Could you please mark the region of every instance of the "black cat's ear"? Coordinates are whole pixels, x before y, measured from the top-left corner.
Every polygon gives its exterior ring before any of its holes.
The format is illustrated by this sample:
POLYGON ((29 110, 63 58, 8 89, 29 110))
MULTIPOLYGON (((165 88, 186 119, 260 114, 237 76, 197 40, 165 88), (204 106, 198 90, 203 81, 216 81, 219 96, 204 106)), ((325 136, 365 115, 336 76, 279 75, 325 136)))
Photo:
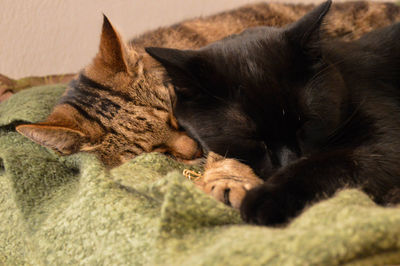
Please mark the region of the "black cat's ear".
POLYGON ((198 83, 199 79, 199 74, 203 72, 201 64, 201 60, 198 55, 197 51, 191 50, 183 50, 167 48, 153 47, 146 47, 145 49, 148 54, 161 63, 166 70, 174 85, 181 87, 192 87, 198 83))
POLYGON ((195 53, 194 51, 190 50, 183 50, 167 48, 155 47, 146 47, 145 49, 147 53, 157 60, 158 61, 165 67, 179 69, 183 71, 187 70, 187 66, 190 61, 193 57, 195 53))
POLYGON ((328 0, 315 8, 300 19, 296 22, 288 26, 286 30, 286 35, 290 41, 296 45, 300 45, 301 48, 306 49, 314 46, 319 41, 320 35, 320 27, 326 14, 329 11, 332 1, 328 0))

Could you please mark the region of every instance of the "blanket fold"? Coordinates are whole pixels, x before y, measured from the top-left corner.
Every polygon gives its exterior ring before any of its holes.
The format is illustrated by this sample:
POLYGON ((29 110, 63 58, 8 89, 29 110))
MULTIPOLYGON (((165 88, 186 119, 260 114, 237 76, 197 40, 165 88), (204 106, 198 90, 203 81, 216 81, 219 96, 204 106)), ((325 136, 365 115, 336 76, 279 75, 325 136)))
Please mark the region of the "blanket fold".
POLYGON ((93 156, 83 153, 62 157, 32 142, 15 132, 14 125, 20 122, 38 122, 46 117, 65 89, 61 84, 34 88, 17 93, 8 100, 0 104, 0 265, 65 265, 69 264, 142 265, 334 265, 342 264, 375 265, 400 263, 400 207, 379 207, 364 193, 354 189, 341 191, 332 198, 309 207, 286 228, 273 228, 247 225, 242 222, 238 212, 218 202, 198 189, 180 173, 186 166, 158 153, 144 154, 112 170, 108 170, 93 156))

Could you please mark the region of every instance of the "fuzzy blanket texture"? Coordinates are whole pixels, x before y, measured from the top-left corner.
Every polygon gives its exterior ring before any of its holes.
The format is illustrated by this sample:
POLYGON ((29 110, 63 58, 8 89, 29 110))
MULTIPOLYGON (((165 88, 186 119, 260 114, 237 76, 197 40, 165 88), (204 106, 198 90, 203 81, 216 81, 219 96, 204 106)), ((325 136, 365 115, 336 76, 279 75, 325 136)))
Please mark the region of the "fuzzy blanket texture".
POLYGON ((65 89, 64 85, 51 85, 21 91, 0 105, 0 265, 7 265, 237 265, 331 265, 344 264, 367 265, 400 264, 400 207, 384 208, 376 205, 363 193, 357 190, 343 190, 332 198, 312 206, 285 228, 270 228, 243 224, 238 212, 216 201, 199 190, 180 174, 185 166, 158 153, 144 154, 110 171, 106 170, 95 157, 83 153, 62 158, 51 151, 32 142, 15 132, 14 125, 21 121, 35 122, 45 119, 65 89))

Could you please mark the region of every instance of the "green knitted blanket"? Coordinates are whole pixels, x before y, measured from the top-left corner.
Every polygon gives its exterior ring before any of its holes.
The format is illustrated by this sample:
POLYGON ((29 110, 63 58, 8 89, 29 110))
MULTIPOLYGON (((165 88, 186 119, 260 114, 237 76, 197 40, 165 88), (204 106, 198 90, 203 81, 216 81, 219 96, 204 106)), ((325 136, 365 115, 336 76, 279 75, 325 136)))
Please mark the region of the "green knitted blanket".
POLYGON ((121 166, 110 171, 104 169, 97 159, 84 153, 63 158, 14 132, 14 125, 20 121, 36 122, 45 118, 65 88, 53 85, 21 91, 0 105, 0 265, 69 265, 73 264, 98 265, 309 265, 332 265, 339 264, 376 265, 400 263, 400 208, 385 208, 377 206, 362 192, 355 190, 343 190, 333 198, 319 203, 309 208, 286 228, 272 228, 247 225, 243 224, 237 211, 223 205, 199 190, 180 174, 184 166, 160 154, 153 153, 140 156, 121 166))

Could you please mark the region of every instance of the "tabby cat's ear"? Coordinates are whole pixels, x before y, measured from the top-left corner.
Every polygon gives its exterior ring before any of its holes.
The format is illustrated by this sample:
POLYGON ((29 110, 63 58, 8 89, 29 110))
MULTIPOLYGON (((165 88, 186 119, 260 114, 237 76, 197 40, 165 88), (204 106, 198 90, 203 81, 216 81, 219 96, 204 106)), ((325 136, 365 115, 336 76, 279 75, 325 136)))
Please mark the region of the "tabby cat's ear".
POLYGON ((299 46, 303 49, 308 49, 317 46, 320 39, 320 28, 324 18, 330 8, 332 1, 328 0, 315 8, 300 19, 296 22, 290 25, 286 30, 286 35, 291 42, 299 46))
POLYGON ((63 126, 54 125, 47 123, 40 123, 36 124, 32 124, 20 125, 15 128, 21 134, 35 142, 41 145, 52 149, 64 155, 72 154, 73 153, 78 152, 82 144, 85 139, 85 134, 81 131, 63 126))
POLYGON ((146 47, 145 49, 148 54, 161 63, 166 70, 168 74, 172 79, 175 85, 185 87, 192 87, 199 82, 201 82, 201 78, 199 76, 202 72, 202 61, 197 52, 193 50, 181 50, 168 48, 152 47, 146 47))
POLYGON ((109 67, 117 72, 124 71, 124 72, 128 71, 127 53, 127 49, 124 43, 118 33, 104 14, 103 16, 103 23, 99 50, 97 58, 102 60, 103 63, 109 67))

